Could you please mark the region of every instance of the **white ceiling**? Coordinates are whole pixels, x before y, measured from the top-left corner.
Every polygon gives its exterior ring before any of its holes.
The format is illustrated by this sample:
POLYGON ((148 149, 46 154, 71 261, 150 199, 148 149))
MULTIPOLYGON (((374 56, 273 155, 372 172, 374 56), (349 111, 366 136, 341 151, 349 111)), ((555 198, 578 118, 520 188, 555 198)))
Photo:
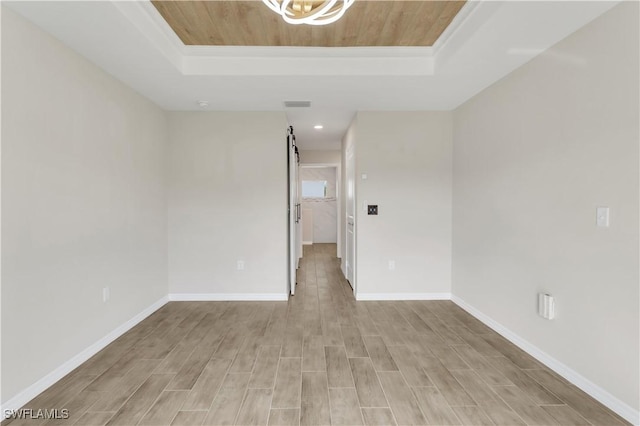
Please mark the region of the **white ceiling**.
MULTIPOLYGON (((38 1, 2 2, 166 110, 199 110, 198 100, 209 100, 209 110, 286 110, 290 124, 294 126, 298 142, 302 149, 339 149, 341 139, 357 110, 451 110, 614 6, 618 1, 469 1, 452 24, 432 48, 281 48, 231 47, 189 47, 183 45, 148 1, 38 1), (313 107, 306 109, 284 109, 284 100, 310 100, 313 107), (322 131, 313 130, 315 124, 325 125, 322 131)), ((584 66, 573 58, 557 56, 557 60, 571 60, 575 66, 584 66)))

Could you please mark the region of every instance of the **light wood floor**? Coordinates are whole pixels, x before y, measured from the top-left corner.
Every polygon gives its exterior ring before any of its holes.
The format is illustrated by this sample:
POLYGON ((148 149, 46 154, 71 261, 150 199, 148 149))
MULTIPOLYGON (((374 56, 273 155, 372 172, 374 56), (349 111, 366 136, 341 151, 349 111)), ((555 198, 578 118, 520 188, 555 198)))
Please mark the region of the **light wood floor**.
MULTIPOLYGON (((27 405, 31 409, 69 409, 70 419, 46 424, 107 425, 393 425, 615 425, 627 423, 448 301, 356 302, 349 286, 340 273, 334 244, 306 246, 296 294, 289 302, 170 302, 27 405)), ((15 420, 10 425, 41 424, 45 422, 15 420)))

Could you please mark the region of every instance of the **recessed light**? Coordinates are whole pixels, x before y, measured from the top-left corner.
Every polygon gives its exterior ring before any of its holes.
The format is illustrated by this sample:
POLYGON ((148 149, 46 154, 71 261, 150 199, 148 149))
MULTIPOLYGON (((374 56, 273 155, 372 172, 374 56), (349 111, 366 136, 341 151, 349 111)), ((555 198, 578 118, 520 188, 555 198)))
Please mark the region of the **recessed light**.
POLYGON ((203 100, 199 100, 201 101, 197 101, 198 106, 201 108, 207 108, 209 105, 209 101, 203 100))
POLYGON ((315 124, 314 129, 320 130, 321 129, 323 129, 323 125, 316 125, 315 124))

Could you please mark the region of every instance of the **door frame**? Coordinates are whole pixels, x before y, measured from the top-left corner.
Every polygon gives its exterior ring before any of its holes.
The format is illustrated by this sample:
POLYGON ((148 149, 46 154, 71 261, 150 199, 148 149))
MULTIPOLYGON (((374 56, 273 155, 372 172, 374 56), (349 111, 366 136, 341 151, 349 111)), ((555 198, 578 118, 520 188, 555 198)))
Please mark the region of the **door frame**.
MULTIPOLYGON (((337 258, 342 259, 342 242, 343 224, 341 220, 342 194, 342 182, 341 163, 306 163, 300 162, 299 187, 301 187, 302 177, 302 168, 336 168, 336 202, 337 234, 337 258)), ((299 201, 303 201, 301 197, 299 201)))
POLYGON ((349 144, 348 142, 343 144, 342 157, 344 164, 344 180, 343 184, 344 198, 344 214, 342 221, 344 228, 344 240, 345 244, 344 251, 345 256, 342 271, 345 278, 351 285, 354 296, 357 300, 358 283, 357 282, 357 227, 358 212, 357 197, 357 171, 355 165, 355 143, 349 144), (350 264, 347 266, 349 248, 348 233, 349 208, 352 209, 353 224, 352 257, 350 264), (349 198, 349 180, 353 173, 353 192, 351 200, 349 198), (351 279, 349 279, 349 267, 350 265, 352 274, 351 279), (349 152, 352 158, 350 164, 349 152))

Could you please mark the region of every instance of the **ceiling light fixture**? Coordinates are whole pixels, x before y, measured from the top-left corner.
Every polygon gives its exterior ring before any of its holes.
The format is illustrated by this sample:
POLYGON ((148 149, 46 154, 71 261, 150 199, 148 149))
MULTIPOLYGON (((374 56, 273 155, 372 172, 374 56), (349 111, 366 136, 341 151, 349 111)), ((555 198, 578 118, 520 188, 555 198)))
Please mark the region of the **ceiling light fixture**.
POLYGON ((199 100, 201 101, 197 101, 198 106, 203 109, 207 108, 209 106, 209 102, 205 100, 199 100))
POLYGON ((347 9, 353 4, 355 0, 261 0, 272 10, 281 15, 285 22, 291 24, 326 25, 334 22, 341 18, 347 9))
POLYGON ((316 125, 315 124, 314 129, 318 130, 323 129, 323 125, 316 125))

